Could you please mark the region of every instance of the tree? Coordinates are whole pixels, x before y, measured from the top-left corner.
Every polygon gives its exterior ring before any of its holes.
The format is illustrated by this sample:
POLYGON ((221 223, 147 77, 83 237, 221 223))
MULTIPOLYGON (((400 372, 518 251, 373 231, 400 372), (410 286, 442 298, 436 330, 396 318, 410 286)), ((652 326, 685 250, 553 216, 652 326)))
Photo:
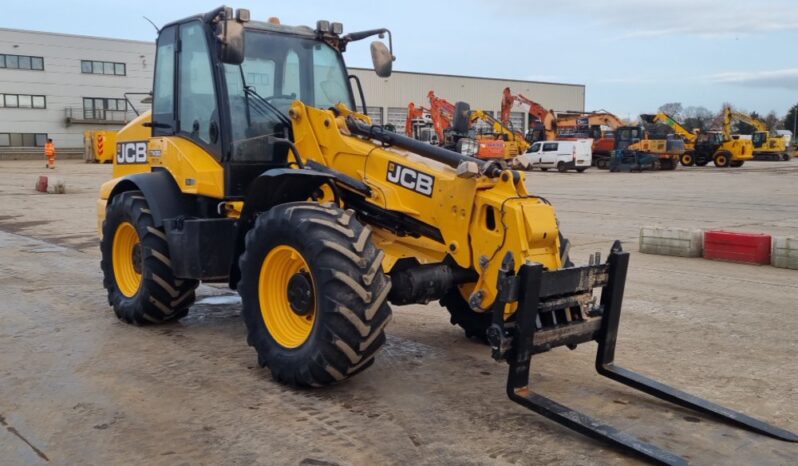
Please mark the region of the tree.
POLYGON ((683 124, 684 127, 691 131, 695 129, 704 130, 708 129, 714 117, 711 111, 702 106, 690 106, 684 109, 683 114, 684 119, 683 124))
POLYGON ((673 117, 678 119, 681 115, 683 108, 682 104, 679 102, 672 102, 670 103, 666 103, 659 107, 659 111, 667 114, 673 117))
POLYGON ((776 114, 775 111, 771 111, 763 120, 771 131, 777 129, 781 129, 781 121, 776 114))
POLYGON ((793 141, 797 140, 796 139, 796 121, 798 117, 798 103, 790 109, 785 117, 783 125, 784 129, 789 130, 793 132, 793 141))

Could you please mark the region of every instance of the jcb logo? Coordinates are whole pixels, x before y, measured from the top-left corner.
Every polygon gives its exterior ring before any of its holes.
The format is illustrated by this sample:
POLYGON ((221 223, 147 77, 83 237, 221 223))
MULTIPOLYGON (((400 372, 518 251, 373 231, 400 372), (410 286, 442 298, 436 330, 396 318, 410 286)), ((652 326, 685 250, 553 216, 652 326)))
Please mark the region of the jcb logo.
POLYGON ((147 141, 137 141, 135 142, 125 142, 117 144, 117 153, 116 160, 118 164, 143 164, 147 162, 147 141))
POLYGON ((433 192, 434 182, 435 180, 433 176, 393 162, 388 163, 387 181, 401 186, 426 196, 431 197, 433 192))

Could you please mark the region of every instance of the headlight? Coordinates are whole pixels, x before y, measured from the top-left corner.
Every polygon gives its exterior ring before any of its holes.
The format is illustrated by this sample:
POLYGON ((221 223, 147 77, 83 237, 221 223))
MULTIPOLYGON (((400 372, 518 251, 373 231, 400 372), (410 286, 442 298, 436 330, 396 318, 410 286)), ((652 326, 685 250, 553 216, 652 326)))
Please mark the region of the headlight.
POLYGON ((462 138, 457 141, 456 149, 463 155, 468 156, 475 156, 478 152, 479 146, 476 140, 468 138, 462 138))

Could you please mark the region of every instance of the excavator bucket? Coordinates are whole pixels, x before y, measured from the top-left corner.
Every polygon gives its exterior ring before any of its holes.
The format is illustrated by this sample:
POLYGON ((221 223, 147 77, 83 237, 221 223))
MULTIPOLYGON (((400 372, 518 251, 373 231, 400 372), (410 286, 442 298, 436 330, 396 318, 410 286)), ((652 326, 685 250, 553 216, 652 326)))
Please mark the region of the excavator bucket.
POLYGON ((555 271, 546 271, 540 264, 524 264, 515 275, 512 256, 505 257, 499 280, 499 297, 493 307, 494 318, 488 337, 495 358, 504 359, 510 364, 506 390, 511 400, 564 426, 590 437, 608 443, 653 463, 675 465, 687 464, 685 459, 536 393, 531 389, 529 377, 532 355, 559 346, 570 346, 591 341, 598 343, 595 367, 599 374, 663 400, 716 417, 731 424, 775 438, 791 442, 798 442, 798 435, 681 391, 616 365, 614 360, 616 343, 629 256, 616 241, 606 262, 601 264, 598 257, 587 266, 567 268, 555 271), (561 319, 557 324, 556 317, 544 315, 574 304, 590 307, 582 319, 561 319), (519 302, 514 326, 505 326, 498 311, 508 302, 519 302), (598 305, 586 303, 584 296, 596 288, 601 288, 601 298, 598 305))

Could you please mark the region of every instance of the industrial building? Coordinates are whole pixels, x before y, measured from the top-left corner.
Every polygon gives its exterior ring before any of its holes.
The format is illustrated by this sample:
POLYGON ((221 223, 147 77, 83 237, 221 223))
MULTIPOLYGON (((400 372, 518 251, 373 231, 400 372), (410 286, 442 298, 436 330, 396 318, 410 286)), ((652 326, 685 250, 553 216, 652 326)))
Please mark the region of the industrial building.
MULTIPOLYGON (((83 132, 88 129, 117 129, 147 107, 140 95, 130 95, 125 99, 125 93, 145 93, 151 90, 154 61, 155 43, 149 42, 0 28, 0 152, 34 151, 51 137, 60 149, 83 147, 83 132)), ((407 104, 412 101, 419 105, 427 105, 427 93, 433 89, 438 96, 449 100, 469 102, 472 106, 498 115, 502 90, 508 86, 516 93, 522 93, 548 108, 564 111, 583 111, 585 103, 585 85, 566 84, 395 71, 390 78, 379 78, 370 69, 352 68, 352 72, 361 80, 370 116, 378 123, 392 123, 399 131, 404 128, 407 104)), ((526 129, 528 121, 522 108, 512 114, 513 127, 526 129)))

